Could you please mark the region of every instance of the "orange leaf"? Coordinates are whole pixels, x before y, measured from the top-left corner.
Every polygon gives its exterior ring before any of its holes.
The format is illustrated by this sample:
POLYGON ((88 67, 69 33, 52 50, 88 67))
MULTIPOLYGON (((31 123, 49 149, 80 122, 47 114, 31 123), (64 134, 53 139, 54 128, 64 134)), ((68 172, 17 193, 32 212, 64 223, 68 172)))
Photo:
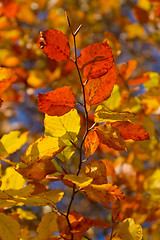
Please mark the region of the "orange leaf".
POLYGON ((132 139, 136 141, 141 141, 150 139, 149 138, 149 136, 147 132, 138 125, 136 124, 134 124, 128 121, 116 121, 118 122, 110 123, 111 125, 119 130, 124 140, 132 139))
POLYGON ((3 0, 3 4, 0 10, 6 17, 11 18, 15 17, 16 16, 18 11, 19 11, 19 5, 15 2, 12 0, 7 1, 9 0, 3 0))
POLYGON ((122 198, 122 200, 125 196, 121 190, 115 185, 112 185, 112 183, 107 183, 109 184, 103 184, 99 185, 95 184, 91 184, 83 189, 84 190, 87 197, 96 202, 98 202, 102 204, 105 208, 109 208, 108 203, 112 203, 116 200, 120 198, 122 198))
POLYGON ((78 59, 78 65, 80 69, 81 69, 84 76, 87 80, 89 79, 98 78, 102 76, 107 74, 107 73, 112 67, 114 59, 113 56, 111 49, 107 43, 107 41, 104 41, 106 42, 93 44, 83 49, 82 50, 80 55, 78 59))
POLYGON ((69 59, 70 46, 69 45, 67 37, 60 31, 56 30, 44 30, 46 31, 40 32, 40 36, 39 43, 41 48, 48 58, 53 59, 54 59, 57 61, 61 61, 69 59))
POLYGON ((85 89, 86 99, 87 104, 91 106, 95 104, 99 103, 109 98, 113 89, 114 85, 116 81, 116 72, 114 62, 110 70, 108 70, 107 74, 103 75, 102 77, 90 79, 85 85, 85 89))
POLYGON ((1 67, 0 68, 0 94, 8 88, 11 84, 12 83, 16 81, 17 80, 17 76, 13 70, 9 68, 1 67))
POLYGON ((28 179, 37 180, 41 180, 45 178, 47 174, 52 174, 56 172, 57 172, 57 170, 53 163, 52 164, 51 160, 47 159, 44 160, 42 159, 24 168, 20 168, 16 170, 22 175, 28 179))
POLYGON ((87 165, 83 167, 80 172, 80 176, 84 176, 84 175, 88 177, 93 178, 93 179, 92 183, 95 184, 99 184, 97 185, 104 184, 108 183, 107 178, 107 170, 104 163, 101 161, 95 160, 91 160, 90 162, 86 164, 87 165))
POLYGON ((97 135, 96 131, 90 131, 85 139, 84 144, 85 154, 86 158, 92 155, 96 150, 99 144, 99 139, 97 135))
POLYGON ((143 76, 138 78, 132 79, 129 80, 129 84, 130 86, 135 85, 141 84, 149 80, 149 76, 147 75, 143 76))
POLYGON ((117 150, 122 150, 126 149, 126 145, 124 140, 118 128, 114 127, 112 124, 107 122, 106 124, 102 125, 99 126, 95 129, 98 135, 100 142, 107 145, 108 147, 113 148, 117 150))
POLYGON ((63 87, 50 92, 44 94, 38 93, 38 103, 40 110, 44 113, 46 113, 51 116, 61 116, 70 111, 75 105, 75 98, 72 92, 68 86, 65 86, 63 87))
POLYGON ((81 214, 74 210, 71 210, 69 214, 69 220, 71 225, 71 229, 73 230, 70 231, 66 217, 62 215, 58 217, 57 222, 60 232, 60 237, 61 235, 64 239, 69 240, 71 239, 71 231, 73 235, 73 240, 80 240, 86 231, 91 227, 92 227, 93 223, 92 219, 88 218, 83 218, 83 216, 81 214))

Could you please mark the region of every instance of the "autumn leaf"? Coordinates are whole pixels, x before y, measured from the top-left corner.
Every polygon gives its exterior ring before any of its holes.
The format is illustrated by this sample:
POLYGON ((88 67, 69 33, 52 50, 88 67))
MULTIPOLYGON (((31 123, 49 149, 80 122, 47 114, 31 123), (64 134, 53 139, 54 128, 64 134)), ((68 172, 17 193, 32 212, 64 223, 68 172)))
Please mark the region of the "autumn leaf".
POLYGON ((0 214, 0 238, 3 240, 8 240, 6 239, 15 240, 19 240, 20 238, 20 226, 18 222, 13 218, 10 216, 5 215, 7 214, 1 213, 0 214))
POLYGON ((116 75, 115 66, 113 62, 112 67, 110 70, 108 70, 107 74, 104 75, 98 78, 94 78, 89 80, 85 85, 85 90, 86 100, 87 104, 91 106, 95 104, 99 103, 109 98, 113 89, 114 85, 116 81, 116 75))
POLYGON ((50 159, 51 160, 56 154, 60 152, 64 149, 65 145, 60 139, 51 137, 49 136, 44 136, 46 137, 41 137, 35 142, 30 145, 26 151, 26 153, 21 156, 21 161, 26 164, 29 165, 31 165, 36 162, 40 160, 50 159))
POLYGON ((42 217, 40 224, 39 224, 37 229, 38 237, 39 240, 47 240, 50 238, 53 233, 54 232, 58 231, 57 221, 58 215, 54 212, 50 212, 46 214, 42 217))
POLYGON ((85 139, 84 144, 85 154, 86 158, 87 158, 93 154, 94 154, 94 153, 98 147, 99 145, 99 139, 97 135, 96 131, 90 131, 85 139))
POLYGON ((117 150, 124 150, 126 149, 126 145, 124 140, 119 129, 107 123, 103 125, 101 125, 95 128, 96 131, 100 142, 106 145, 111 148, 113 148, 117 150))
POLYGON ((66 217, 62 215, 58 217, 57 221, 58 227, 60 231, 60 236, 61 236, 67 240, 70 240, 71 238, 71 232, 73 235, 73 239, 76 240, 80 240, 83 236, 86 231, 93 226, 93 222, 91 218, 83 218, 83 216, 81 214, 74 210, 70 211, 70 212, 68 217, 71 225, 71 229, 73 229, 70 231, 66 217))
POLYGON ((88 80, 89 79, 98 78, 102 76, 107 74, 110 69, 112 68, 114 59, 113 56, 111 49, 108 44, 107 41, 104 41, 106 42, 93 44, 81 50, 81 53, 78 59, 78 65, 82 72, 84 77, 88 80))
POLYGON ((41 48, 48 58, 53 59, 54 59, 57 61, 61 61, 69 59, 70 46, 69 45, 67 37, 60 31, 56 30, 47 30, 40 32, 40 36, 39 43, 41 48))
POLYGON ((130 120, 131 121, 135 119, 135 114, 130 112, 123 112, 113 111, 109 109, 104 105, 98 105, 98 106, 95 111, 94 118, 95 122, 98 123, 105 122, 110 119, 110 120, 115 121, 117 120, 122 121, 130 120))
POLYGON ((5 173, 1 178, 2 183, 1 188, 1 190, 16 189, 16 190, 20 189, 26 184, 26 180, 22 177, 22 175, 17 172, 14 168, 15 167, 8 167, 7 169, 6 167, 5 173))
POLYGON ((44 94, 38 93, 38 105, 40 109, 43 113, 46 113, 51 116, 61 116, 70 111, 75 105, 75 98, 72 92, 68 86, 67 86, 60 88, 50 92, 44 94))
POLYGON ((11 131, 10 133, 6 134, 3 135, 0 141, 0 154, 1 158, 3 155, 3 157, 13 153, 20 149, 26 142, 27 141, 27 137, 29 132, 25 132, 21 134, 21 132, 19 131, 11 131))
POLYGON ((141 240, 143 236, 142 229, 142 227, 140 225, 135 223, 134 219, 130 218, 126 218, 123 222, 118 225, 117 229, 118 235, 121 238, 119 239, 126 240, 141 240))
POLYGON ((0 12, 1 10, 3 14, 7 17, 11 19, 11 18, 16 17, 17 13, 19 10, 19 4, 13 0, 8 0, 10 1, 6 0, 3 0, 3 6, 2 4, 1 8, 0 12))
POLYGON ((71 174, 67 174, 62 178, 65 180, 71 181, 71 182, 75 184, 81 188, 83 188, 89 185, 93 180, 91 177, 82 177, 71 174))
POLYGON ((11 84, 17 80, 17 76, 14 71, 15 70, 9 69, 11 68, 0 67, 0 94, 8 88, 11 84))
POLYGON ((150 139, 149 138, 149 136, 147 132, 138 125, 136 124, 134 124, 128 121, 116 121, 118 122, 110 123, 113 127, 118 129, 120 132, 124 140, 132 139, 136 141, 141 141, 150 139))
POLYGON ((89 162, 83 167, 82 168, 80 172, 80 176, 86 176, 93 179, 92 182, 92 184, 98 184, 96 185, 104 184, 108 183, 107 178, 107 170, 105 164, 104 165, 103 161, 96 160, 92 160, 89 162))
POLYGON ((144 76, 132 79, 129 80, 129 85, 132 86, 144 83, 149 80, 149 76, 148 75, 144 75, 144 76))
POLYGON ((79 132, 80 128, 80 117, 76 109, 72 109, 71 111, 67 113, 62 116, 58 117, 59 116, 48 116, 46 113, 44 121, 45 132, 45 136, 46 135, 54 137, 59 138, 66 144, 66 148, 65 148, 58 154, 57 155, 58 158, 65 162, 68 162, 70 158, 73 154, 75 151, 75 147, 77 143, 77 136, 79 132), (74 146, 73 144, 74 142, 74 146))
POLYGON ((83 190, 87 196, 87 197, 96 202, 98 202, 102 204, 105 208, 109 208, 109 207, 108 203, 112 203, 116 200, 120 198, 123 199, 125 196, 121 190, 115 185, 111 184, 113 183, 102 184, 98 185, 99 184, 92 184, 91 182, 91 184, 83 189, 83 190))
POLYGON ((40 160, 26 167, 20 167, 16 169, 16 171, 28 179, 37 180, 41 180, 45 178, 46 176, 46 175, 55 173, 57 170, 55 166, 50 159, 40 159, 40 160))

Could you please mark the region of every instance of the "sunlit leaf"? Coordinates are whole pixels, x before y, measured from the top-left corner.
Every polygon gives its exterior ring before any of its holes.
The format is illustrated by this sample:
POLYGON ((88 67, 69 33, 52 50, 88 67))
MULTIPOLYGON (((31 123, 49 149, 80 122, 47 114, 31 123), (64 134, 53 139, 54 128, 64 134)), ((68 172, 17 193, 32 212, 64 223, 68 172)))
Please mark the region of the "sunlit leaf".
POLYGON ((9 154, 11 154, 17 151, 18 150, 26 143, 27 139, 28 132, 25 132, 21 134, 21 132, 19 131, 11 131, 10 133, 6 134, 3 135, 0 141, 0 156, 6 156, 5 151, 9 154))
POLYGON ((51 238, 52 233, 58 231, 57 220, 58 215, 54 212, 50 212, 46 214, 42 217, 40 224, 39 224, 37 229, 38 237, 39 240, 48 240, 50 236, 51 238))
POLYGON ((86 99, 87 104, 91 106, 95 104, 99 103, 109 98, 113 89, 114 85, 116 81, 116 73, 114 64, 113 64, 111 69, 109 70, 108 70, 107 74, 104 75, 98 78, 94 78, 89 80, 85 85, 85 89, 86 99))
POLYGON ((17 210, 16 211, 19 216, 20 219, 32 220, 37 218, 35 214, 30 211, 23 210, 22 208, 17 208, 17 210))
POLYGON ((26 182, 24 178, 12 167, 7 167, 5 171, 5 174, 2 176, 1 181, 2 181, 1 190, 13 189, 17 189, 17 190, 22 188, 25 184, 26 182))
POLYGON ((87 79, 99 78, 100 77, 107 74, 110 69, 112 68, 114 59, 113 60, 113 55, 111 50, 108 44, 107 45, 107 41, 103 42, 105 43, 99 43, 93 44, 81 50, 81 53, 78 59, 78 65, 81 70, 82 70, 83 76, 87 79))
POLYGON ((118 128, 117 128, 106 123, 107 124, 101 125, 95 128, 96 131, 100 142, 107 145, 109 147, 113 148, 117 150, 122 150, 126 149, 126 145, 124 140, 118 128))
POLYGON ((145 185, 144 185, 147 192, 147 193, 156 195, 157 193, 159 197, 160 191, 160 170, 158 167, 153 173, 152 175, 148 177, 145 181, 145 185))
POLYGON ((0 236, 2 240, 19 240, 20 236, 20 226, 18 222, 14 219, 12 217, 8 216, 3 213, 0 213, 0 236))
POLYGON ((14 71, 15 70, 9 69, 11 68, 0 67, 0 94, 5 90, 14 82, 17 80, 17 76, 14 71))
POLYGON ((142 229, 142 227, 138 224, 135 223, 134 219, 130 218, 126 218, 123 222, 119 224, 117 229, 118 235, 121 238, 119 239, 126 240, 141 240, 143 236, 142 229))
POLYGON ((83 188, 89 185, 93 180, 92 178, 88 177, 82 177, 70 174, 67 174, 62 178, 67 180, 70 181, 75 184, 81 188, 83 188))
POLYGON ((144 76, 138 78, 130 79, 129 81, 129 85, 132 86, 144 83, 149 80, 149 76, 148 75, 144 75, 144 76))
POLYGON ((69 45, 67 37, 60 31, 56 30, 46 30, 40 33, 40 38, 39 43, 43 51, 46 55, 48 57, 51 59, 55 59, 57 61, 61 61, 69 59, 70 46, 69 45))
POLYGON ((60 152, 64 149, 65 145, 64 143, 57 138, 55 138, 48 136, 44 136, 46 137, 40 137, 37 141, 30 145, 26 151, 26 153, 21 156, 21 161, 27 164, 28 165, 30 165, 40 160, 51 159, 59 152, 60 152))
POLYGON ((136 124, 134 124, 128 121, 116 121, 118 122, 111 123, 111 125, 119 130, 124 140, 131 139, 136 140, 134 141, 139 141, 148 140, 149 138, 149 136, 147 132, 138 125, 136 124))
POLYGON ((98 105, 98 106, 95 111, 94 118, 94 119, 96 123, 107 122, 105 121, 110 120, 117 121, 115 120, 124 121, 128 120, 132 121, 135 117, 135 114, 130 112, 123 112, 113 111, 109 109, 104 105, 98 105))
POLYGON ((85 139, 84 144, 85 154, 86 158, 92 155, 96 150, 99 144, 99 139, 97 135, 96 131, 90 131, 85 139))
POLYGON ((82 168, 80 172, 80 176, 84 176, 86 175, 88 177, 93 179, 92 184, 96 184, 101 185, 99 184, 104 184, 108 183, 107 178, 107 173, 108 175, 107 170, 105 164, 104 165, 103 161, 97 160, 92 160, 89 162, 83 167, 82 168))
POLYGON ((47 135, 58 138, 62 138, 60 139, 65 143, 67 147, 64 149, 63 149, 61 153, 56 156, 63 161, 64 161, 68 162, 70 158, 74 152, 75 151, 75 147, 72 143, 72 141, 75 145, 77 141, 77 136, 79 132, 80 128, 80 117, 76 109, 72 109, 71 111, 60 117, 54 116, 48 116, 46 113, 44 121, 45 132, 45 135, 47 135))
POLYGON ((67 86, 60 88, 50 92, 44 94, 38 93, 38 103, 40 110, 44 113, 46 113, 51 116, 61 116, 70 111, 75 105, 75 98, 72 92, 68 86, 67 86))
POLYGON ((16 16, 17 12, 19 11, 19 7, 18 3, 13 0, 7 1, 9 0, 3 0, 3 4, 1 8, 2 8, 1 10, 5 16, 9 17, 7 18, 12 18, 16 16))

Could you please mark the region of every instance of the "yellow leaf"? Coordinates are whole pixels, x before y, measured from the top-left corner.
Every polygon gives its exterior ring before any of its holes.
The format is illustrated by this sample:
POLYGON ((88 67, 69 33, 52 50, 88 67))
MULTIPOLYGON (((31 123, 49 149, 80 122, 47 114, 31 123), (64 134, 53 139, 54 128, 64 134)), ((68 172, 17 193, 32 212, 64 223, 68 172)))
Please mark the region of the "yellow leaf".
POLYGON ((147 11, 149 11, 151 7, 151 2, 148 0, 138 0, 137 6, 138 6, 147 11))
POLYGON ((50 136, 46 136, 44 137, 40 137, 37 141, 30 145, 26 151, 26 153, 22 155, 21 160, 28 165, 30 165, 41 159, 52 159, 56 154, 60 152, 64 149, 65 145, 60 139, 51 137, 50 136))
POLYGON ((11 217, 4 214, 5 213, 0 213, 0 238, 3 240, 18 240, 20 237, 20 227, 19 223, 16 220, 11 217))
POLYGON ((25 199, 20 200, 19 202, 22 202, 26 204, 34 205, 35 207, 42 206, 50 205, 54 204, 58 202, 63 198, 64 192, 60 191, 61 190, 57 189, 53 191, 50 191, 43 193, 33 196, 29 197, 25 199))
POLYGON ((97 123, 106 122, 108 120, 117 121, 117 120, 121 121, 125 121, 129 120, 131 121, 135 118, 135 114, 130 112, 121 112, 113 111, 109 109, 105 106, 104 105, 100 105, 96 108, 95 112, 94 117, 95 122, 97 123))
POLYGON ((134 219, 130 218, 126 218, 123 222, 119 224, 117 229, 118 235, 121 238, 119 239, 126 240, 141 240, 143 236, 142 229, 142 228, 138 223, 137 225, 134 221, 134 219))
POLYGON ((37 218, 37 216, 30 211, 26 211, 20 208, 19 207, 16 211, 19 216, 20 219, 32 220, 37 218))
POLYGON ((142 25, 141 25, 137 23, 131 23, 133 24, 129 24, 125 26, 125 30, 127 33, 129 39, 133 39, 137 37, 140 37, 142 39, 145 32, 145 31, 142 25))
POLYGON ((67 180, 70 181, 75 184, 81 188, 83 188, 89 185, 93 180, 93 178, 87 177, 82 177, 70 174, 67 174, 62 178, 67 180))
POLYGON ((24 145, 26 143, 27 139, 28 132, 25 132, 21 134, 21 132, 19 131, 11 131, 10 133, 6 134, 3 135, 0 141, 0 156, 5 156, 9 154, 11 154, 15 152, 21 148, 23 144, 24 145))
POLYGON ((17 189, 21 189, 24 186, 26 182, 24 178, 12 167, 8 167, 8 169, 7 167, 4 175, 3 175, 1 179, 2 183, 1 190, 14 189, 19 190, 17 189))
POLYGON ((47 135, 58 138, 62 138, 62 140, 68 139, 67 140, 75 141, 80 129, 80 117, 76 109, 72 109, 71 111, 67 113, 62 116, 58 117, 59 116, 50 116, 46 114, 45 115, 44 125, 45 129, 45 135, 47 135))
POLYGON ((38 235, 38 240, 47 240, 51 237, 52 233, 58 231, 57 220, 58 215, 54 212, 50 212, 48 213, 43 216, 41 221, 37 229, 38 235))
POLYGON ((56 156, 63 161, 69 162, 68 161, 73 154, 75 150, 75 148, 73 144, 70 142, 74 142, 76 145, 77 140, 77 136, 79 132, 80 128, 80 117, 76 109, 72 109, 71 111, 60 117, 54 116, 50 116, 46 114, 45 115, 44 125, 45 129, 45 135, 47 135, 58 138, 62 138, 60 139, 65 143, 67 147, 59 154, 56 156))
POLYGON ((160 168, 158 169, 156 169, 151 176, 147 178, 144 185, 146 190, 148 193, 156 195, 156 194, 160 194, 160 168))
POLYGON ((111 110, 113 110, 119 107, 120 103, 121 96, 120 91, 120 89, 118 85, 116 84, 115 84, 112 92, 111 95, 107 100, 103 101, 103 104, 111 110))

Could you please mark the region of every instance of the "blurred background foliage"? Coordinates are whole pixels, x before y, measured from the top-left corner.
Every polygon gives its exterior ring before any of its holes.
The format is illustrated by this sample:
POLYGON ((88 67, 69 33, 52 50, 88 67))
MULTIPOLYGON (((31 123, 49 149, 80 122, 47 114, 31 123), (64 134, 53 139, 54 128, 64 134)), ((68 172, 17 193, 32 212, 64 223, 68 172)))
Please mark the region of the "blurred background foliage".
MULTIPOLYGON (((63 62, 58 62, 48 59, 43 53, 38 44, 39 32, 48 29, 55 29, 63 31, 67 36, 73 51, 73 40, 65 16, 65 10, 68 14, 74 30, 82 23, 82 27, 77 37, 77 43, 78 53, 85 47, 91 44, 107 40, 114 54, 117 71, 117 83, 111 96, 104 104, 112 110, 136 112, 136 123, 141 124, 150 136, 150 140, 139 142, 127 141, 128 152, 112 150, 101 144, 91 159, 108 159, 108 176, 110 180, 122 188, 126 195, 126 199, 112 206, 114 215, 120 210, 118 218, 121 222, 125 217, 133 217, 135 221, 143 226, 144 232, 144 239, 159 239, 160 219, 160 174, 156 174, 160 169, 160 74, 160 0, 79 0, 75 1, 69 0, 5 0, 0 2, 0 66, 12 68, 17 75, 17 80, 4 91, 0 91, 3 102, 0 112, 0 136, 13 130, 29 131, 28 142, 17 152, 11 155, 10 159, 14 162, 20 162, 20 157, 25 151, 27 146, 44 134, 43 121, 44 115, 37 109, 37 96, 38 92, 44 93, 66 85, 71 86, 77 100, 81 100, 80 85, 77 73, 72 63, 67 61, 63 62)), ((96 215, 102 218, 110 219, 112 211, 105 210, 98 204, 94 203, 80 195, 75 201, 74 208, 87 216, 96 215)), ((90 235, 94 239, 105 239, 108 233, 98 230, 94 231, 90 230, 90 235)), ((23 226, 28 225, 31 230, 39 223, 33 216, 32 220, 23 219, 23 226)), ((67 197, 60 206, 65 212, 68 202, 67 197)), ((76 160, 76 152, 70 162, 73 171, 76 160)), ((37 208, 35 211, 41 216, 43 211, 48 211, 37 208)), ((59 188, 60 184, 55 183, 51 188, 59 188)), ((70 190, 66 189, 66 195, 70 197, 70 190)), ((91 110, 90 119, 92 124, 93 118, 91 110)), ((3 169, 9 165, 3 164, 3 169)), ((84 132, 83 127, 79 136, 84 132)))

